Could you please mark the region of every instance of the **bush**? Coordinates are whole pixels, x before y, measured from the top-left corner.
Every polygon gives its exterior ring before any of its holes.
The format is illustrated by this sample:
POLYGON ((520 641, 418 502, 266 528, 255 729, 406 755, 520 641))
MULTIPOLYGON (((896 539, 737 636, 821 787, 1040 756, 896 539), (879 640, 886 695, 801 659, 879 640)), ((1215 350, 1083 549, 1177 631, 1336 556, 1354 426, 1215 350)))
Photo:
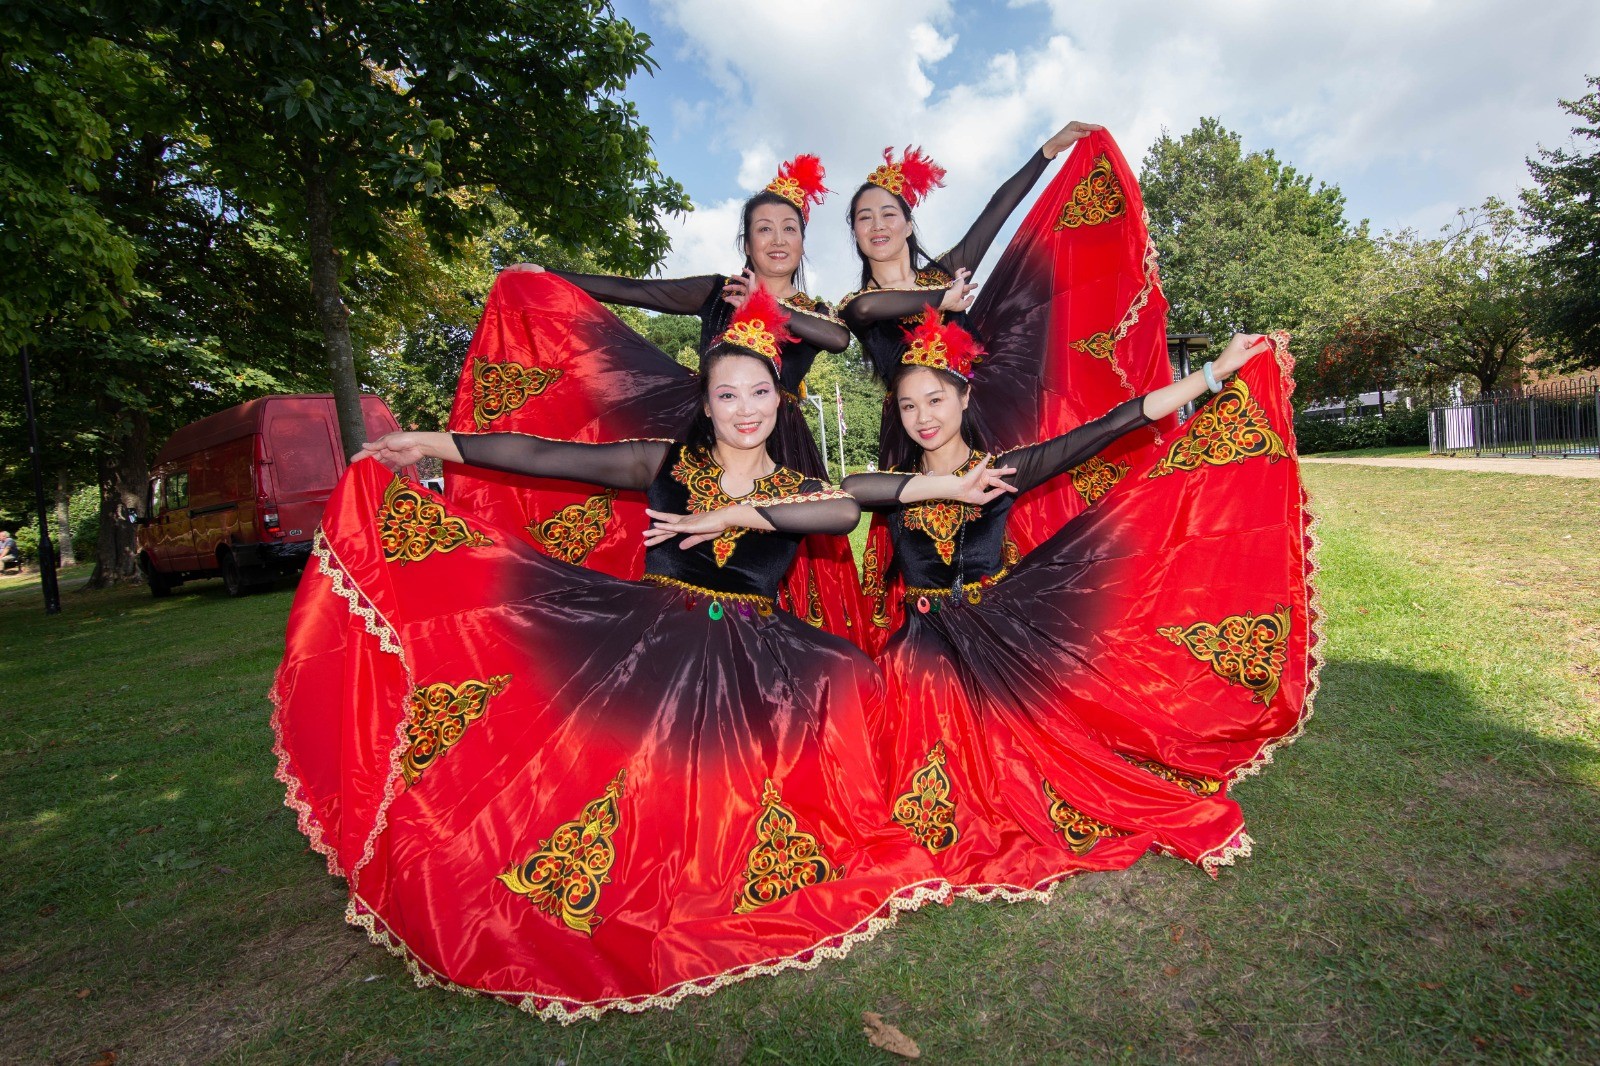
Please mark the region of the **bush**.
MULTIPOLYGON (((98 534, 99 493, 96 485, 90 484, 82 487, 74 493, 69 503, 69 519, 72 529, 75 559, 80 562, 92 562, 96 553, 98 534)), ((39 533, 36 516, 32 521, 18 526, 13 530, 20 552, 27 563, 36 564, 38 560, 39 533)), ((53 541, 58 535, 54 520, 53 503, 51 513, 51 534, 53 541)))
POLYGON ((1420 406, 1409 410, 1398 406, 1389 408, 1386 417, 1368 416, 1343 422, 1327 420, 1298 420, 1295 429, 1300 454, 1369 448, 1426 445, 1428 441, 1427 408, 1420 406))

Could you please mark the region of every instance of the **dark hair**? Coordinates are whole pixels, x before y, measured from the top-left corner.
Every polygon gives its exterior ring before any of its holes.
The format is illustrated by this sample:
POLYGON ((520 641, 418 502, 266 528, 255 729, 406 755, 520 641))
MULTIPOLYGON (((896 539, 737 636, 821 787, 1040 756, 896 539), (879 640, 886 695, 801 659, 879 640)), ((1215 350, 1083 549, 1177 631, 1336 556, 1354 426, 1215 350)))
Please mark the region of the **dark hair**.
MULTIPOLYGON (((797 403, 781 398, 775 428, 766 442, 768 456, 779 465, 797 471, 807 477, 826 481, 827 473, 813 436, 797 403)), ((760 362, 770 375, 775 389, 782 390, 772 361, 739 345, 721 343, 710 347, 700 361, 700 388, 701 402, 682 437, 687 446, 710 454, 716 442, 714 427, 704 408, 709 401, 709 384, 712 368, 725 357, 746 357, 760 362)))
MULTIPOLYGON (((898 410, 898 385, 909 373, 919 370, 929 370, 956 387, 958 396, 968 396, 972 383, 956 373, 935 368, 901 364, 889 382, 880 424, 879 465, 880 470, 912 472, 918 469, 922 449, 903 427, 898 410)), ((970 402, 962 415, 961 436, 969 446, 981 452, 990 452, 992 437, 977 405, 970 402)))
MULTIPOLYGON (((847 216, 847 223, 854 235, 854 216, 860 199, 868 190, 877 189, 889 193, 901 207, 910 228, 907 238, 907 244, 913 271, 919 270, 936 261, 922 249, 919 242, 910 204, 903 197, 871 182, 865 182, 856 190, 851 199, 847 216)), ((861 250, 859 243, 853 240, 854 248, 862 264, 860 288, 867 289, 873 285, 872 262, 861 250)))
MULTIPOLYGON (((748 238, 752 217, 756 209, 765 205, 782 205, 795 212, 799 220, 803 239, 807 224, 804 213, 786 198, 770 190, 764 190, 748 198, 743 205, 740 228, 736 240, 736 248, 744 258, 745 268, 754 268, 748 250, 748 238)), ((792 283, 796 289, 804 291, 804 255, 802 254, 793 274, 792 283)))

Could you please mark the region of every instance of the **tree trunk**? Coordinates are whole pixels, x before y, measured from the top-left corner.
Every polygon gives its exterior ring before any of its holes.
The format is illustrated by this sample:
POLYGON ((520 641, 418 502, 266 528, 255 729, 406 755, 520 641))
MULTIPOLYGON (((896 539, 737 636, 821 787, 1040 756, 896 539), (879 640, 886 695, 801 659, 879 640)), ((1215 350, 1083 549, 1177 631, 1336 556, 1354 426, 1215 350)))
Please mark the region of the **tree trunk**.
POLYGON ((115 416, 116 429, 109 449, 95 457, 101 492, 96 567, 89 580, 90 588, 105 588, 116 582, 134 578, 138 575, 137 562, 136 527, 127 521, 128 511, 143 511, 149 471, 148 461, 149 417, 144 411, 124 409, 115 416))
POLYGON ((57 527, 56 544, 60 565, 64 567, 76 565, 70 513, 71 489, 66 470, 58 471, 55 498, 55 514, 57 527))
POLYGON ((348 312, 341 301, 339 278, 339 252, 334 246, 326 180, 319 163, 313 159, 304 165, 307 205, 307 232, 311 263, 312 294, 328 358, 330 379, 345 457, 355 454, 367 439, 354 363, 353 347, 348 326, 348 312))

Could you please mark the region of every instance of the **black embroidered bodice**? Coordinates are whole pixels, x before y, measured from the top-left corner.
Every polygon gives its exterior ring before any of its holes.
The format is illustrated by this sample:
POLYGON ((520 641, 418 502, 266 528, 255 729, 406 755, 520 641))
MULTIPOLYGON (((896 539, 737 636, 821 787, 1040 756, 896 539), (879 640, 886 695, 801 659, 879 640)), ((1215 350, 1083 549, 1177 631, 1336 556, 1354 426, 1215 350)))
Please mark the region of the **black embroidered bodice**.
MULTIPOLYGON (((892 511, 889 522, 896 564, 909 588, 947 589, 995 575, 1005 568, 1006 521, 1017 494, 1003 494, 982 506, 946 500, 901 504, 899 499, 904 487, 920 474, 894 472, 851 474, 843 485, 868 510, 892 511)), ((1006 478, 1019 494, 1069 470, 1099 453, 1122 435, 1151 423, 1143 414, 1143 397, 1123 402, 1106 415, 1050 440, 1002 453, 991 461, 991 467, 1016 467, 1017 473, 1006 478)), ((975 451, 956 473, 968 474, 984 457, 975 451)))
POLYGON ((845 534, 856 526, 861 509, 850 495, 782 466, 758 480, 750 494, 734 499, 721 489, 722 468, 704 451, 668 441, 630 441, 608 444, 562 442, 516 433, 453 434, 465 464, 535 476, 583 481, 610 488, 645 491, 650 509, 675 514, 700 513, 738 504, 751 504, 775 529, 770 532, 746 528, 728 529, 714 539, 684 550, 676 537, 645 550, 645 574, 718 592, 774 598, 805 534, 845 534))
MULTIPOLYGON (((846 327, 859 339, 875 374, 885 382, 895 374, 905 347, 904 330, 922 315, 925 307, 938 307, 959 269, 975 271, 1006 220, 1041 177, 1050 162, 1039 150, 994 195, 960 242, 916 272, 916 287, 901 289, 870 288, 852 293, 841 299, 837 310, 846 327)), ((945 317, 965 325, 965 314, 945 317)))
MULTIPOLYGON (((727 276, 708 275, 666 280, 645 280, 550 270, 600 301, 644 308, 663 313, 698 316, 702 325, 697 351, 701 356, 727 328, 735 309, 721 297, 727 276)), ((787 328, 799 339, 781 348, 780 387, 795 395, 819 351, 841 352, 849 345, 850 335, 826 304, 799 291, 779 302, 792 314, 787 328)))

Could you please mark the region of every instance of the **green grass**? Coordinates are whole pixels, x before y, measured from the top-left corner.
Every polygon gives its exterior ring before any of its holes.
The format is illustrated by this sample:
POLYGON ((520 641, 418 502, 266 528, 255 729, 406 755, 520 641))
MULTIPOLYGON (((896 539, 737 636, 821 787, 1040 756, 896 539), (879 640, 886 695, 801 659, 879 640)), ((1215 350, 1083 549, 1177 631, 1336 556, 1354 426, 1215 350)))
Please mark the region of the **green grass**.
POLYGON ((1431 454, 1426 445, 1415 445, 1411 446, 1392 446, 1319 452, 1307 458, 1388 458, 1392 457, 1407 458, 1428 458, 1431 454))
POLYGON ((1330 659, 1309 733, 1239 791, 1258 851, 1215 883, 1176 861, 1151 857, 1126 874, 1083 877, 1066 884, 1050 907, 961 904, 918 913, 839 964, 744 984, 672 1011, 559 1028, 490 1002, 413 987, 401 966, 342 923, 340 885, 307 850, 273 780, 265 692, 280 649, 288 590, 230 602, 216 582, 196 583, 157 603, 140 590, 68 593, 64 614, 48 620, 30 597, 0 599, 8 651, 0 666, 0 853, 5 934, 0 943, 0 1060, 92 1062, 109 1048, 125 1062, 680 1062, 893 1062, 860 1036, 860 1012, 874 1009, 911 1035, 931 1062, 1600 1060, 1600 834, 1600 482, 1327 466, 1306 469, 1321 512, 1330 659))

